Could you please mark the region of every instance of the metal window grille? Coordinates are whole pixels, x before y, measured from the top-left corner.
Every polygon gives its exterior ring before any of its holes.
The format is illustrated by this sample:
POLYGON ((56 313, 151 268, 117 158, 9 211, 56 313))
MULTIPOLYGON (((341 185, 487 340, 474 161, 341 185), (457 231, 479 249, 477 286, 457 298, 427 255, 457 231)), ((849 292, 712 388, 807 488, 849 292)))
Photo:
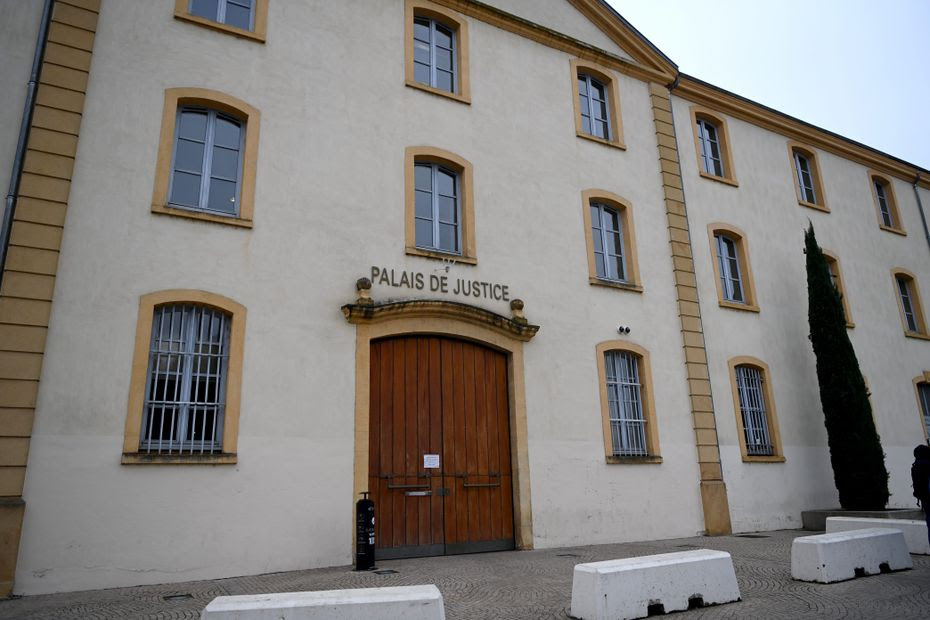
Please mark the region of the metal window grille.
POLYGON ((898 286, 904 315, 908 330, 914 332, 918 332, 918 325, 914 309, 908 280, 903 277, 899 276, 896 278, 898 286))
POLYGON ((894 224, 885 189, 884 184, 876 180, 874 183, 877 198, 879 204, 882 221, 885 226, 892 227, 894 224))
POLYGON ((189 0, 189 13, 246 30, 254 30, 254 0, 189 0))
POLYGON ((799 152, 795 152, 794 156, 799 184, 803 200, 812 204, 816 204, 817 199, 814 187, 813 176, 809 159, 799 152))
POLYGON ((456 82, 457 65, 455 31, 432 19, 417 16, 414 20, 414 77, 415 81, 435 88, 454 93, 457 89, 456 82))
POLYGON ((596 272, 599 278, 620 281, 626 281, 626 272, 623 231, 621 214, 615 209, 601 203, 590 203, 590 209, 592 228, 593 246, 595 258, 596 272))
POLYGON ((415 231, 416 247, 457 254, 461 254, 461 219, 459 195, 459 174, 438 164, 424 163, 417 163, 414 170, 415 182, 415 231))
POLYGON ((642 393, 639 371, 639 357, 632 353, 621 351, 607 351, 605 355, 610 427, 613 453, 618 456, 648 456, 645 429, 645 419, 643 414, 642 393))
POLYGON ((703 119, 698 119, 697 123, 701 150, 702 162, 706 173, 718 176, 723 176, 723 167, 717 129, 713 124, 703 119))
POLYGON ((585 133, 607 140, 611 139, 609 110, 607 89, 606 85, 586 74, 578 73, 578 79, 579 99, 582 122, 582 128, 585 133))
POLYGON ((201 306, 178 304, 157 307, 154 312, 140 448, 140 452, 163 454, 200 454, 221 452, 222 443, 229 341, 230 317, 223 312, 201 306))
POLYGON ((920 382, 918 385, 918 392, 925 426, 928 436, 930 436, 930 382, 920 382))
POLYGON ((175 134, 169 202, 172 206, 218 213, 224 215, 238 215, 242 170, 242 156, 245 135, 244 123, 227 115, 208 108, 183 106, 178 109, 175 134))
POLYGON ((715 237, 717 244, 717 254, 721 283, 724 299, 730 301, 741 303, 745 303, 743 288, 737 251, 737 242, 733 239, 718 233, 715 237))
POLYGON ((762 373, 756 368, 748 366, 736 366, 736 372, 739 400, 744 430, 747 454, 755 456, 770 456, 774 454, 774 448, 770 438, 765 400, 762 386, 763 380, 762 373))

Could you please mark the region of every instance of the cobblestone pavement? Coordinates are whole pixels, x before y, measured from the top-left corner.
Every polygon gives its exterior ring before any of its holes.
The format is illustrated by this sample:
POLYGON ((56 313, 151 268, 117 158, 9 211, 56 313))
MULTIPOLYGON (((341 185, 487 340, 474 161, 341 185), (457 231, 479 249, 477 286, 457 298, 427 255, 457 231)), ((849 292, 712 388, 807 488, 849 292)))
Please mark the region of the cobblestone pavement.
POLYGON ((356 573, 348 566, 214 580, 26 597, 0 601, 0 619, 168 619, 199 618, 200 611, 216 596, 275 592, 427 584, 435 583, 443 594, 447 619, 568 619, 573 566, 577 563, 702 548, 726 551, 732 555, 743 601, 680 613, 673 617, 685 620, 701 618, 763 618, 930 619, 930 556, 911 555, 915 569, 826 585, 792 581, 790 577, 790 547, 793 539, 808 532, 794 530, 721 537, 701 537, 645 542, 387 561, 379 562, 378 569, 396 571, 388 574, 356 573))

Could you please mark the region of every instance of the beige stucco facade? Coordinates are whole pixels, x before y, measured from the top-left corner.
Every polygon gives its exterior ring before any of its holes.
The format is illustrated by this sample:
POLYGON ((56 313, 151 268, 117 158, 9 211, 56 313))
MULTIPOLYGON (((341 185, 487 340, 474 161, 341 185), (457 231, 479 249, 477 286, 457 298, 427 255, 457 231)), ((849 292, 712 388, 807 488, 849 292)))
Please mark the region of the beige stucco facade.
MULTIPOLYGON (((413 299, 457 301, 510 317, 507 301, 391 286, 373 275, 372 268, 505 284, 540 332, 520 347, 521 428, 518 518, 525 521, 519 547, 548 547, 689 536, 708 530, 709 512, 721 511, 736 532, 799 526, 801 510, 836 504, 807 326, 802 228, 810 217, 822 245, 839 256, 855 327, 849 331, 869 383, 891 478, 892 506, 911 505, 906 463, 922 429, 911 379, 930 368, 930 342, 903 335, 890 268, 907 268, 930 295, 930 261, 911 184, 893 178, 905 237, 878 229, 866 166, 826 151, 818 153, 830 214, 798 206, 784 136, 737 118, 726 120, 739 187, 698 176, 688 101, 671 89, 672 121, 665 130, 667 90, 655 56, 623 48, 624 39, 595 25, 580 9, 597 12, 597 2, 494 2, 494 14, 465 0, 437 2, 467 23, 470 103, 405 86, 405 2, 269 2, 266 41, 260 42, 175 19, 173 2, 106 2, 100 11, 44 353, 23 495, 26 505, 14 592, 26 594, 178 581, 346 564, 353 560, 353 506, 358 477, 359 332, 339 311, 357 298, 356 279, 371 277, 374 303, 413 299), (227 464, 122 465, 141 297, 175 289, 208 291, 246 308, 236 456, 227 464), (152 204, 167 89, 218 90, 260 112, 251 226, 232 226, 160 213, 152 204), (451 263, 405 252, 405 151, 411 147, 436 147, 468 161, 473 174, 475 264, 451 263), (596 352, 599 344, 619 338, 648 352, 660 462, 607 463, 596 352), (583 193, 592 189, 622 198, 631 210, 641 291, 590 284, 583 193), (727 361, 736 356, 753 356, 769 364, 785 462, 747 463, 741 460, 727 361), (623 148, 576 136, 572 62, 585 52, 573 39, 599 50, 619 94, 623 148), (744 230, 754 267, 758 314, 719 307, 706 229, 714 221, 744 230), (680 257, 692 251, 694 278, 680 257), (703 495, 701 481, 719 484, 703 495), (707 368, 712 393, 702 392, 707 368)), ((434 331, 482 339, 450 318, 434 331)), ((1 117, 3 132, 17 119, 1 117)))

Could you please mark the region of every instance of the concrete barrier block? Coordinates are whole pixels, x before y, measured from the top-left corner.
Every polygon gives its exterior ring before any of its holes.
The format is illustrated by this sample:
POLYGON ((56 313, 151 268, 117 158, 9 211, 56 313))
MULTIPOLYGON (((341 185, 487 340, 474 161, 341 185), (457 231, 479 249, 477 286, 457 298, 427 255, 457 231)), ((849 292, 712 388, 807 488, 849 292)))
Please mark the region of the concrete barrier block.
POLYGON ((575 565, 570 615, 585 620, 615 620, 641 618, 656 614, 736 601, 741 598, 730 554, 725 552, 701 549, 688 551, 575 565))
POLYGON ((201 620, 369 620, 373 619, 444 620, 444 607, 441 594, 435 585, 320 591, 217 597, 202 611, 201 620))
POLYGON ((912 563, 903 534, 900 530, 884 528, 869 528, 795 538, 793 542, 791 556, 791 578, 802 581, 829 583, 848 580, 856 577, 912 568, 912 563))
POLYGON ((828 517, 826 521, 826 532, 828 533, 868 528, 884 528, 900 530, 904 536, 908 551, 912 554, 930 555, 930 542, 928 538, 927 526, 925 520, 864 518, 856 517, 828 517))

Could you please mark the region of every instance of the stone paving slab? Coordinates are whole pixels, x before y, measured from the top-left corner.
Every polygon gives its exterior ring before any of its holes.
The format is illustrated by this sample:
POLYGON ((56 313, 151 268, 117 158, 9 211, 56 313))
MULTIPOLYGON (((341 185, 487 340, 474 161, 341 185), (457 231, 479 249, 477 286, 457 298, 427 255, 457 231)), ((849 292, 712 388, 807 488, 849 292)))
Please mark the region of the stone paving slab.
POLYGON ((427 584, 432 582, 443 592, 448 620, 536 620, 568 618, 574 564, 701 548, 725 551, 731 553, 743 600, 735 603, 674 614, 675 619, 771 618, 922 619, 930 618, 930 556, 911 556, 915 569, 832 584, 802 583, 790 579, 790 550, 793 539, 810 532, 790 530, 747 535, 708 537, 551 549, 384 561, 378 563, 378 569, 397 571, 389 574, 355 573, 350 566, 212 580, 26 597, 0 601, 0 620, 58 619, 199 619, 200 611, 216 596, 242 594, 427 584))

